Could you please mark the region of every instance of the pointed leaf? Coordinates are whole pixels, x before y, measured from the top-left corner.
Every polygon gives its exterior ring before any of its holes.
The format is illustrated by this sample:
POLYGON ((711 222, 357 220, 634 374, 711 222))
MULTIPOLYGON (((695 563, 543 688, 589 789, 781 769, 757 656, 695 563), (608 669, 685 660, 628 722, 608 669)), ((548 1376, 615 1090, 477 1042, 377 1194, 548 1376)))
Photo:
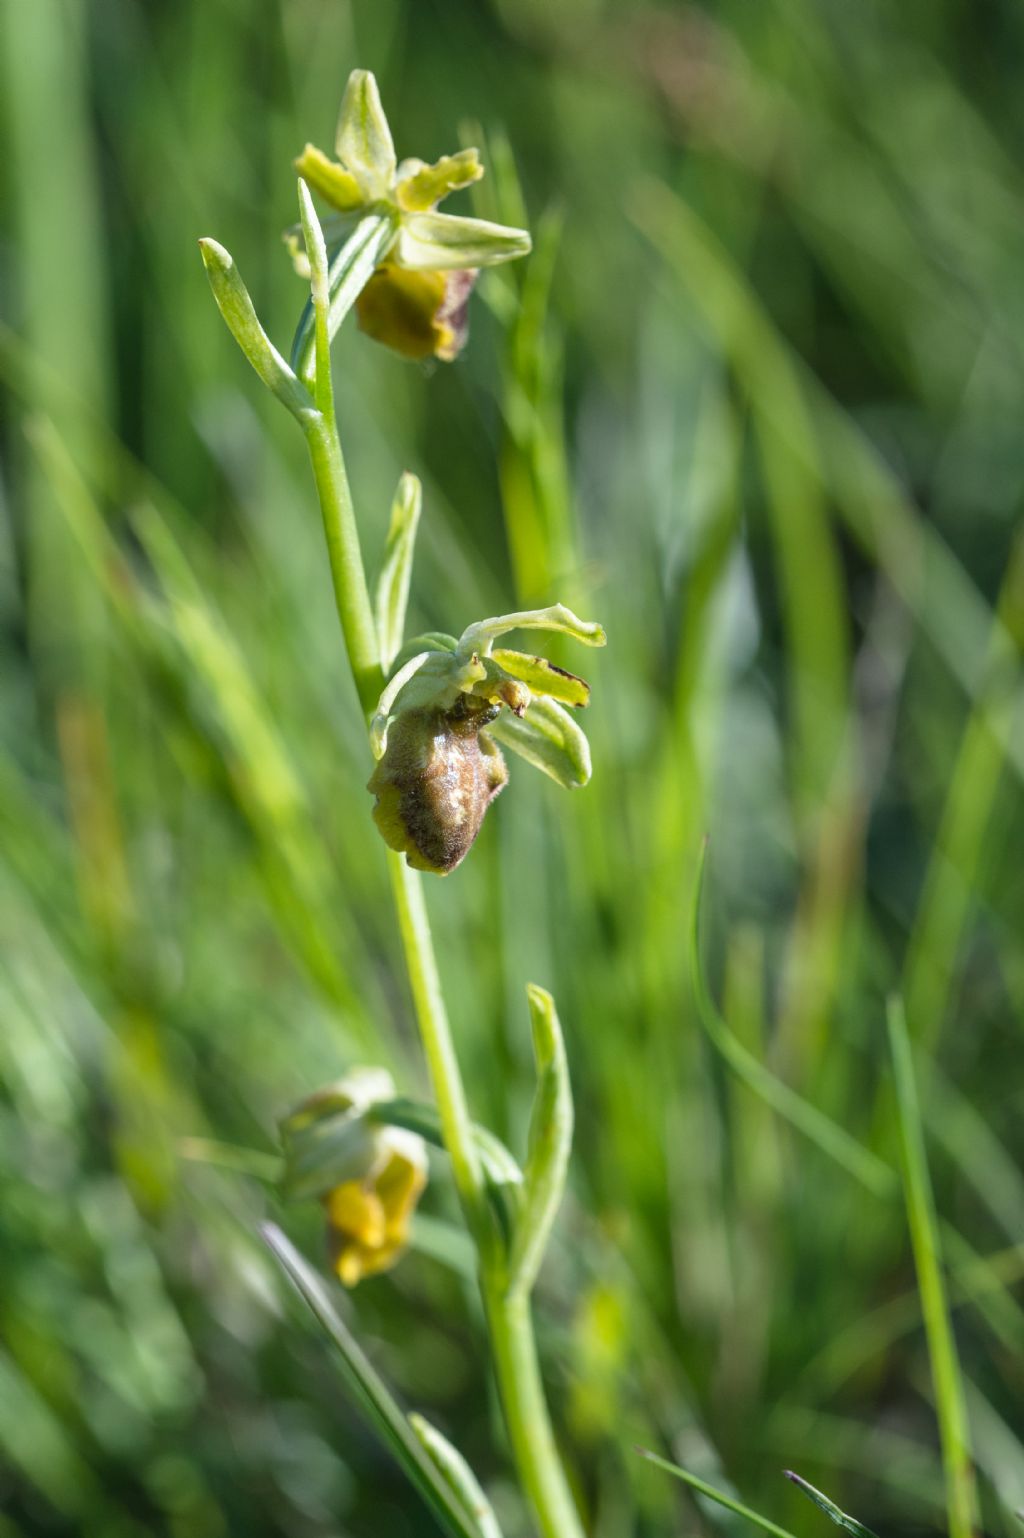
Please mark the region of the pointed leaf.
POLYGON ((409 1413, 410 1425, 428 1453, 434 1460, 443 1477, 447 1479, 476 1520, 480 1538, 502 1538, 495 1514, 482 1488, 462 1454, 425 1418, 415 1413, 409 1413))
POLYGON ((341 107, 336 139, 336 151, 340 159, 359 181, 369 201, 386 197, 396 172, 396 158, 390 129, 382 107, 375 77, 370 71, 356 70, 350 74, 341 107))
POLYGON ((396 188, 396 194, 399 205, 408 212, 427 211, 451 192, 474 183, 483 176, 484 170, 476 148, 467 148, 452 155, 443 157, 430 166, 419 162, 408 162, 399 167, 399 178, 396 188))
POLYGON ((225 248, 210 237, 199 240, 203 260, 215 299, 225 321, 247 359, 263 381, 291 412, 298 417, 308 416, 315 410, 312 400, 284 359, 270 341, 258 319, 250 296, 232 258, 225 248))
MULTIPOLYGON (((306 251, 301 221, 286 228, 282 237, 296 274, 308 283, 311 277, 310 263, 306 251)), ((353 228, 354 216, 332 213, 319 221, 329 250, 337 250, 353 228)))
POLYGON ((588 783, 592 772, 589 744, 585 735, 570 715, 555 700, 535 699, 521 719, 506 710, 487 728, 487 732, 500 743, 549 775, 566 789, 580 788, 588 783))
POLYGON ((581 678, 559 667, 542 657, 505 649, 494 649, 492 659, 507 673, 526 684, 534 695, 545 696, 572 707, 583 707, 588 704, 590 695, 589 685, 581 678))
MULTIPOLYGON (((386 252, 394 236, 394 224, 391 216, 372 214, 360 221, 346 243, 330 262, 328 280, 330 300, 328 318, 328 339, 332 342, 344 319, 386 252)), ((304 307, 292 344, 291 357, 292 366, 302 380, 311 379, 314 371, 315 317, 312 299, 304 307)))
POLYGON ((478 1523, 448 1479, 439 1471, 436 1461, 429 1455, 388 1388, 339 1315, 322 1277, 314 1271, 275 1225, 266 1223, 261 1230, 267 1245, 337 1351, 339 1367, 353 1397, 380 1438, 433 1511, 446 1532, 457 1538, 481 1538, 478 1523))
POLYGON ((573 1134, 574 1112, 569 1072, 561 1030, 552 995, 534 984, 527 987, 537 1074, 537 1083, 530 1124, 522 1203, 509 1265, 510 1293, 527 1294, 534 1284, 563 1195, 573 1134))
POLYGON ((527 255, 531 248, 530 233, 477 219, 432 212, 409 213, 402 219, 396 247, 398 265, 412 270, 439 270, 488 267, 527 255))
POLYGON ((378 580, 375 600, 376 620, 383 669, 387 672, 402 647, 415 541, 422 503, 422 486, 417 476, 407 472, 402 475, 392 504, 390 523, 381 572, 378 580))
POLYGON ((329 419, 333 416, 333 392, 331 374, 328 322, 330 300, 327 255, 324 237, 307 184, 300 178, 298 184, 300 214, 306 251, 310 269, 311 296, 314 312, 314 394, 317 406, 322 415, 329 419))

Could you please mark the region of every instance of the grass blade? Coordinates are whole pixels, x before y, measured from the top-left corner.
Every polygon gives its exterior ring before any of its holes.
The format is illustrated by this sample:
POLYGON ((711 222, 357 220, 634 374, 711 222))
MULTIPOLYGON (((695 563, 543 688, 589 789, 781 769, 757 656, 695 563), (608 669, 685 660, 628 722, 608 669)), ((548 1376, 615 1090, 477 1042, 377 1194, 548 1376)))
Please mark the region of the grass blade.
POLYGON ((757 1095, 781 1116, 875 1194, 886 1197, 893 1195, 894 1174, 887 1164, 865 1148, 843 1128, 780 1080, 743 1046, 729 1030, 714 1004, 705 974, 700 944, 700 926, 706 843, 700 852, 691 912, 689 943, 691 977, 700 1022, 712 1044, 735 1074, 757 1095))
POLYGON ((262 1235, 288 1277, 337 1351, 342 1374, 357 1404, 436 1516, 443 1529, 457 1538, 480 1538, 480 1529, 436 1464, 384 1382, 337 1313, 322 1279, 303 1259, 275 1224, 263 1224, 262 1235))
POLYGON ((837 1525, 860 1538, 877 1538, 873 1531, 843 1511, 826 1496, 807 1481, 792 1471, 785 1470, 785 1477, 791 1481, 837 1525))
POLYGON ((685 1483, 698 1492, 734 1513, 750 1521, 776 1538, 794 1538, 790 1532, 675 1464, 644 1448, 638 1446, 635 1450, 646 1460, 685 1483))
POLYGON ((904 1190, 933 1381, 947 1493, 947 1507, 950 1538, 971 1538, 978 1529, 977 1503, 965 1401, 941 1263, 937 1220, 926 1155, 911 1050, 901 1001, 891 999, 887 1016, 896 1093, 904 1190))

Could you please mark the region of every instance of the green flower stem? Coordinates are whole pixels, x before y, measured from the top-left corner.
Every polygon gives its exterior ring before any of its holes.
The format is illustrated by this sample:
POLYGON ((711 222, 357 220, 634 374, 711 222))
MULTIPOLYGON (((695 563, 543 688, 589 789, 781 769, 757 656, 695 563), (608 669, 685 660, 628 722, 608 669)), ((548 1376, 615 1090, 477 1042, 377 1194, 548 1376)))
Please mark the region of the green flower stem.
MULTIPOLYGON (((487 1208, 483 1179, 461 1076, 448 1021, 419 873, 410 869, 401 855, 389 850, 387 856, 407 966, 419 1027, 459 1198, 478 1251, 482 1289, 500 1393, 516 1466, 543 1538, 583 1538, 583 1532, 556 1448, 541 1378, 527 1297, 509 1295, 504 1256, 496 1243, 487 1208)), ((384 685, 378 636, 375 628, 351 494, 335 420, 318 412, 303 420, 321 508, 339 617, 363 713, 370 720, 384 685)))
POLYGON ((501 1278, 485 1271, 482 1284, 499 1390, 516 1466, 524 1489, 533 1508, 542 1538, 583 1538, 583 1529, 555 1442, 540 1373, 528 1298, 522 1295, 508 1296, 501 1278))
POLYGON ((378 641, 365 574, 351 494, 335 421, 317 414, 303 424, 320 503, 337 608, 363 714, 370 719, 384 685, 378 641))
POLYGON ((438 1105, 444 1141, 452 1166, 455 1183, 472 1234, 479 1246, 485 1234, 485 1218, 483 1182, 468 1107, 443 998, 420 875, 408 866, 403 856, 389 849, 387 857, 408 971, 421 1037, 438 1105))
POLYGON ((481 1284, 500 1394, 516 1466, 544 1538, 584 1538, 555 1443, 538 1364, 528 1298, 508 1291, 504 1259, 493 1243, 473 1130, 445 1009, 419 873, 410 869, 401 855, 389 850, 388 859, 410 980, 422 1038, 440 1113, 443 1135, 468 1225, 476 1240, 481 1271, 481 1284))

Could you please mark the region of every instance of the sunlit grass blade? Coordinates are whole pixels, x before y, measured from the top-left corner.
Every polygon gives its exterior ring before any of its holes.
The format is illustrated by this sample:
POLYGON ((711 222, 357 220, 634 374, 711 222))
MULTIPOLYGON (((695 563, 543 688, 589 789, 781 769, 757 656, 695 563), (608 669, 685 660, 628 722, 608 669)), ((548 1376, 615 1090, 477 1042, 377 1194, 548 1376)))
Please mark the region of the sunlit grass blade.
POLYGON ((696 1476, 649 1450, 638 1446, 635 1450, 647 1461, 680 1480, 699 1493, 778 1538, 794 1538, 789 1531, 768 1519, 696 1476))
POLYGON ((800 1476, 787 1469, 784 1476, 791 1481, 837 1525, 860 1538, 877 1538, 872 1530, 844 1512, 829 1498, 800 1476))
POLYGON ((782 1082, 744 1047, 729 1030, 714 1004, 706 978, 700 944, 700 923, 706 843, 699 858, 690 918, 689 946, 692 982, 700 1021, 710 1041, 736 1075, 756 1094, 794 1127, 878 1196, 888 1197, 894 1193, 895 1176, 889 1166, 860 1144, 840 1126, 782 1082))
POLYGON ((354 1399, 433 1512, 445 1531, 459 1538, 481 1538, 481 1529, 423 1444, 382 1379, 336 1311, 322 1278, 307 1264, 275 1224, 265 1224, 262 1235, 284 1271, 337 1351, 336 1359, 354 1399))
POLYGON ((895 1083, 905 1198, 931 1367, 947 1491, 947 1509, 950 1538, 970 1538, 978 1529, 977 1500, 964 1395, 941 1261, 937 1219, 925 1148, 909 1038, 901 1002, 893 998, 886 1013, 895 1083))

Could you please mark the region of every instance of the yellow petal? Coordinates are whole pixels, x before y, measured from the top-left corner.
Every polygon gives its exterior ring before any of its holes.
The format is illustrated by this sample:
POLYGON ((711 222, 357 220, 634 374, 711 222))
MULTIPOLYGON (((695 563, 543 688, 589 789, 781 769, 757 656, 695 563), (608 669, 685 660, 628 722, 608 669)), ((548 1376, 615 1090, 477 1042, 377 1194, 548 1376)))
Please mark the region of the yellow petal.
POLYGON ((329 1193, 324 1200, 330 1228, 345 1236, 352 1236, 364 1244, 374 1246, 383 1242, 386 1230, 386 1216, 384 1206, 375 1190, 359 1181, 346 1181, 329 1193))
POLYGON ((352 212, 362 207, 365 201, 363 193, 356 178, 337 162, 331 159, 312 144, 307 144, 302 153, 294 162, 295 169, 312 190, 341 212, 352 212))
POLYGON ((484 169, 479 160, 479 152, 475 149, 467 149, 452 155, 443 157, 432 166, 419 162, 409 162, 408 174, 401 175, 404 166, 399 168, 400 175, 395 189, 399 206, 409 212, 427 211, 453 191, 471 184, 483 177, 484 169))

